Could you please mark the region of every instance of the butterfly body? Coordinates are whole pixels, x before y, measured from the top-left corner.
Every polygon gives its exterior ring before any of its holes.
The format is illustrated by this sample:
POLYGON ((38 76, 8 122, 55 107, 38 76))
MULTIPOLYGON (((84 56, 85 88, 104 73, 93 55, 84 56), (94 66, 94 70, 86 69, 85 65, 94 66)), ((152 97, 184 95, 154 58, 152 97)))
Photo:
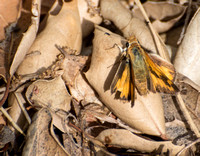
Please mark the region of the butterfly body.
POLYGON ((130 56, 131 64, 132 65, 131 68, 133 68, 135 80, 135 86, 137 89, 139 93, 139 94, 144 95, 146 95, 148 91, 147 85, 147 81, 149 78, 149 72, 148 70, 145 62, 142 55, 137 47, 133 47, 132 49, 128 50, 128 55, 130 56))
POLYGON ((156 92, 170 93, 174 93, 179 90, 178 89, 174 83, 171 81, 175 78, 174 77, 175 72, 173 66, 165 61, 163 64, 164 60, 158 59, 159 58, 149 56, 141 47, 135 36, 131 36, 128 40, 126 47, 123 49, 120 47, 122 53, 121 62, 115 75, 111 85, 111 93, 119 92, 119 98, 125 100, 131 100, 133 104, 136 97, 135 90, 141 95, 147 95, 149 91, 156 92))

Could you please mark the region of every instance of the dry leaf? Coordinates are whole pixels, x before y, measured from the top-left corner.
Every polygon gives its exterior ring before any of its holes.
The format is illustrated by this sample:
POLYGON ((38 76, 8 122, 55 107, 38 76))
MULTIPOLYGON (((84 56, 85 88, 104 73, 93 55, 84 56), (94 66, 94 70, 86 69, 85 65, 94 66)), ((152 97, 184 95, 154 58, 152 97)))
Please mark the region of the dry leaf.
MULTIPOLYGON (((168 2, 156 2, 148 1, 144 3, 143 6, 149 18, 152 19, 152 23, 155 29, 158 33, 166 32, 167 31, 184 15, 186 8, 185 6, 174 3, 168 2)), ((144 20, 139 8, 137 8, 133 10, 133 13, 134 17, 144 20)))
MULTIPOLYGON (((50 12, 45 29, 39 34, 31 47, 28 52, 24 60, 20 65, 17 71, 17 74, 20 75, 34 74, 38 72, 41 73, 51 65, 55 62, 57 55, 61 52, 55 47, 56 43, 59 46, 63 47, 67 47, 75 51, 75 55, 80 53, 81 45, 81 41, 82 37, 81 32, 81 28, 80 19, 77 6, 77 2, 76 0, 68 2, 69 1, 65 2, 64 1, 60 12, 56 15, 55 16, 51 10, 50 12)), ((29 79, 29 77, 24 77, 24 79, 29 79)), ((53 8, 55 7, 54 5, 53 8)))
POLYGON ((40 80, 36 81, 29 86, 26 93, 26 96, 30 103, 32 103, 34 106, 45 107, 49 108, 54 111, 62 110, 67 112, 68 111, 71 109, 71 98, 65 86, 65 84, 61 77, 61 76, 58 77, 52 80, 40 80))
POLYGON ((91 64, 86 76, 89 82, 99 95, 100 98, 109 109, 111 109, 114 114, 127 124, 132 127, 144 133, 155 135, 165 135, 164 116, 163 112, 162 99, 158 93, 154 94, 150 92, 147 96, 139 96, 137 93, 137 100, 132 108, 130 102, 124 102, 118 99, 114 99, 115 95, 111 94, 110 87, 111 82, 117 69, 116 68, 115 62, 120 53, 118 47, 112 47, 116 44, 122 46, 121 43, 122 38, 112 33, 105 29, 96 26, 95 33, 95 37, 93 41, 93 52, 92 57, 91 64))
POLYGON ((32 14, 31 20, 31 24, 28 29, 23 35, 23 37, 18 47, 12 62, 10 69, 10 75, 12 76, 17 69, 19 65, 23 60, 27 52, 31 46, 34 41, 35 40, 39 25, 40 15, 41 4, 41 0, 33 0, 32 3, 32 7, 31 11, 33 15, 32 14))
MULTIPOLYGON (((137 18, 134 18, 133 16, 128 9, 126 9, 118 2, 120 1, 110 0, 102 0, 101 3, 101 8, 102 6, 101 12, 104 17, 110 20, 122 31, 124 36, 127 37, 131 37, 129 36, 135 35, 136 37, 139 41, 142 46, 146 49, 161 55, 164 58, 169 61, 169 55, 166 47, 162 40, 160 38, 156 31, 154 30, 150 24, 148 26, 152 29, 151 30, 147 27, 146 23, 137 18)), ((141 5, 140 1, 138 0, 137 1, 137 5, 141 5)))
POLYGON ((200 72, 199 68, 200 64, 199 59, 200 51, 199 36, 198 34, 200 33, 198 28, 200 24, 199 25, 200 15, 200 9, 198 9, 196 13, 190 23, 187 29, 186 33, 182 42, 178 49, 177 54, 174 61, 174 65, 177 71, 178 72, 186 76, 197 84, 200 85, 200 72))
POLYGON ((87 56, 78 56, 65 54, 65 57, 63 63, 61 65, 61 69, 65 70, 64 71, 64 72, 62 76, 63 78, 67 84, 73 86, 75 82, 74 82, 76 77, 80 72, 83 68, 88 58, 87 56))
POLYGON ((65 54, 65 57, 63 62, 60 68, 64 70, 64 72, 62 76, 63 79, 69 88, 71 94, 78 102, 82 101, 82 105, 84 102, 89 103, 97 103, 101 104, 101 103, 97 98, 95 95, 94 91, 92 89, 85 80, 81 73, 80 72, 83 68, 85 66, 87 59, 88 61, 88 56, 78 56, 65 54))
POLYGON ((108 129, 103 131, 96 137, 97 139, 105 144, 111 145, 115 146, 129 149, 130 148, 138 151, 145 152, 160 152, 164 154, 165 153, 170 152, 170 155, 175 155, 184 147, 182 146, 177 146, 173 144, 169 141, 159 141, 159 142, 147 140, 136 135, 127 130, 119 129, 108 129))
POLYGON ((51 114, 48 109, 42 109, 33 117, 33 121, 28 130, 27 135, 27 140, 25 146, 24 146, 22 155, 25 156, 33 156, 46 155, 50 156, 61 155, 66 155, 65 151, 61 148, 50 134, 50 128, 49 130, 50 124, 52 119, 51 114))
POLYGON ((78 101, 80 102, 81 101, 83 105, 90 103, 94 103, 102 105, 101 101, 99 101, 99 100, 96 96, 95 92, 93 90, 89 84, 88 86, 88 84, 80 73, 75 77, 74 82, 72 86, 68 86, 73 97, 74 98, 78 101))
POLYGON ((5 39, 5 29, 4 31, 5 27, 6 27, 10 24, 14 22, 17 22, 15 21, 19 18, 21 11, 21 1, 19 0, 8 0, 10 1, 5 0, 1 0, 0 9, 0 24, 1 22, 0 29, 0 41, 4 39, 5 39))
POLYGON ((113 0, 102 0, 101 3, 101 13, 105 19, 111 20, 123 33, 125 37, 128 37, 134 34, 136 37, 140 42, 142 46, 149 50, 153 52, 155 52, 157 51, 153 40, 152 35, 147 26, 143 21, 137 18, 131 17, 133 16, 129 10, 123 7, 119 1, 113 0))

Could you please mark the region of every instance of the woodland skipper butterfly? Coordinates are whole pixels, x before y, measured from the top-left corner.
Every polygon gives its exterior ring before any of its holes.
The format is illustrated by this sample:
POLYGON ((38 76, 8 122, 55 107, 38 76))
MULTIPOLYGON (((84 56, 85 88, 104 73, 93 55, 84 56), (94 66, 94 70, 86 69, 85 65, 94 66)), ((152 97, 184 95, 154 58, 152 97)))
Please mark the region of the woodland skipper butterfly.
POLYGON ((122 52, 120 60, 120 64, 117 71, 111 84, 111 93, 118 93, 120 99, 125 100, 131 101, 132 105, 133 105, 136 98, 135 89, 141 96, 146 95, 150 91, 155 93, 156 92, 172 94, 176 93, 179 90, 173 82, 175 75, 175 70, 172 64, 169 63, 155 54, 150 55, 143 50, 135 36, 131 36, 126 44, 125 49, 118 46, 122 52))

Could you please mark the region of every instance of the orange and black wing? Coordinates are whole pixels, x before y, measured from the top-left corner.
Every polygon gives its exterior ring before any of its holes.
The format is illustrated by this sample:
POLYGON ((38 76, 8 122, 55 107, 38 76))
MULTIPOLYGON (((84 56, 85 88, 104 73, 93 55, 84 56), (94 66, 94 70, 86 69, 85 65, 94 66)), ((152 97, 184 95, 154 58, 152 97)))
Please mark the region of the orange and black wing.
POLYGON ((158 57, 149 56, 147 53, 143 52, 145 56, 145 61, 150 72, 151 82, 152 84, 150 88, 151 91, 155 92, 157 91, 163 93, 175 94, 178 90, 179 91, 177 87, 173 82, 173 80, 175 76, 175 71, 172 65, 171 66, 165 61, 164 61, 158 57))
POLYGON ((126 58, 122 60, 115 75, 113 80, 111 84, 111 93, 117 93, 119 94, 119 98, 123 100, 131 100, 131 101, 133 104, 135 99, 134 86, 134 79, 133 75, 134 75, 130 65, 130 62, 128 58, 126 58))

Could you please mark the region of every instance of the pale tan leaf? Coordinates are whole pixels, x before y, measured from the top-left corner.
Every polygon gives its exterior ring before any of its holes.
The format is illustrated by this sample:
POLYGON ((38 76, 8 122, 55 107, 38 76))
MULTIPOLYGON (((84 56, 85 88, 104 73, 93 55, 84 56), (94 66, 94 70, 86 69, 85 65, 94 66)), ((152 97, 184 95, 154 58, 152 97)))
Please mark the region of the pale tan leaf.
POLYGON ((182 42, 178 49, 177 54, 175 58, 174 65, 177 71, 186 76, 196 83, 196 84, 200 85, 200 72, 199 68, 200 64, 199 57, 200 59, 200 50, 199 37, 199 33, 200 33, 198 28, 200 24, 199 25, 200 15, 200 9, 198 9, 196 13, 190 23, 186 31, 186 33, 182 42))
POLYGON ((58 77, 52 80, 40 80, 36 81, 29 86, 27 90, 26 95, 27 98, 34 106, 45 107, 49 108, 54 111, 62 110, 67 112, 68 111, 70 110, 71 106, 71 98, 65 86, 65 84, 63 80, 62 81, 61 76, 58 77))
MULTIPOLYGON (((148 1, 144 3, 143 6, 148 16, 148 17, 152 19, 152 23, 155 29, 158 33, 161 33, 166 31, 170 29, 183 15, 185 13, 186 7, 183 6, 175 3, 167 2, 156 2, 148 1)), ((133 14, 135 18, 136 17, 142 20, 144 20, 144 19, 139 9, 140 8, 137 8, 133 10, 133 14)))
MULTIPOLYGON (((55 46, 56 45, 63 47, 67 47, 75 51, 75 55, 80 53, 81 45, 81 41, 82 37, 81 32, 81 28, 80 19, 77 6, 77 1, 75 0, 73 1, 68 2, 63 2, 62 8, 61 9, 59 13, 55 15, 50 11, 47 21, 46 26, 43 31, 39 34, 29 50, 24 60, 20 65, 17 71, 17 74, 20 75, 34 74, 37 72, 41 73, 42 72, 56 61, 57 56, 60 52, 59 51, 55 46)), ((56 6, 52 6, 53 8, 56 6)), ((24 79, 26 79, 25 76, 24 79)))
MULTIPOLYGON (((184 147, 182 146, 173 145, 171 141, 159 141, 159 142, 147 140, 136 135, 127 130, 119 129, 108 129, 103 131, 96 137, 96 138, 105 144, 107 144, 115 146, 129 149, 130 148, 138 151, 145 152, 155 152, 161 150, 160 152, 164 154, 164 152, 165 154, 168 150, 170 155, 175 155, 184 147)), ((184 156, 184 153, 183 154, 184 156)))
POLYGON ((131 102, 124 102, 118 99, 114 99, 115 95, 111 94, 110 87, 111 82, 117 69, 114 65, 117 58, 120 52, 117 46, 113 47, 116 44, 121 45, 122 38, 112 33, 107 30, 100 27, 96 27, 95 32, 95 37, 93 41, 93 51, 91 63, 90 68, 86 74, 87 79, 92 86, 97 92, 100 98, 108 108, 112 110, 113 113, 123 121, 130 126, 138 130, 148 134, 155 135, 165 135, 164 116, 161 96, 158 93, 154 94, 150 92, 147 96, 139 96, 137 93, 137 98, 133 107, 131 107, 131 102), (105 34, 109 33, 110 35, 105 34))

